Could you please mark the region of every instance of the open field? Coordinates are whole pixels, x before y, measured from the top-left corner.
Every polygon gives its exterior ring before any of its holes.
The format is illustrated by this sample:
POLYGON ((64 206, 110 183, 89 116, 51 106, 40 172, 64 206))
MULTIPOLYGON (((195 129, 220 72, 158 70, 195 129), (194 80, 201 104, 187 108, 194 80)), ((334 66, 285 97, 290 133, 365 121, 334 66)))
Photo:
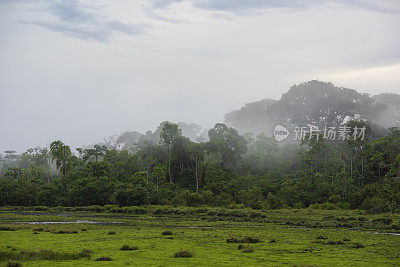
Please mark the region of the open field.
POLYGON ((374 215, 366 214, 362 211, 337 210, 293 209, 259 211, 247 209, 193 208, 177 208, 161 206, 119 208, 114 206, 108 207, 58 208, 35 207, 29 210, 21 208, 3 208, 0 213, 0 261, 4 266, 9 262, 20 262, 24 266, 89 266, 94 265, 107 266, 142 265, 163 266, 207 266, 214 265, 279 266, 283 265, 296 266, 400 266, 400 214, 384 214, 374 215), (112 261, 95 261, 100 258, 106 260, 108 256, 112 261))

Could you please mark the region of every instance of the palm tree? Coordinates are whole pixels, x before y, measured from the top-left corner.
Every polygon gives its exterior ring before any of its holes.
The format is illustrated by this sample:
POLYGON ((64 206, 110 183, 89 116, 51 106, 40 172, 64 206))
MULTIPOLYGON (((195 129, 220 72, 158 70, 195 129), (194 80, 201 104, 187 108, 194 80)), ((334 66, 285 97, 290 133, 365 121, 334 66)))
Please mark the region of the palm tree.
POLYGON ((72 154, 69 146, 64 144, 62 141, 58 140, 51 143, 50 148, 50 153, 53 163, 55 160, 56 166, 56 167, 62 174, 64 177, 69 172, 70 164, 69 160, 72 154))

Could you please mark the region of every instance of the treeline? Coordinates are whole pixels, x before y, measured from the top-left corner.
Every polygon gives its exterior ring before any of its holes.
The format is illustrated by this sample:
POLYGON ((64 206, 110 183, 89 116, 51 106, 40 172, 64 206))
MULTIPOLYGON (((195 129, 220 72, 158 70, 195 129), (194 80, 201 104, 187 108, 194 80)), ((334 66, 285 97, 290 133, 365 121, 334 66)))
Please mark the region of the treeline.
POLYGON ((367 134, 364 139, 349 139, 341 142, 327 141, 316 136, 307 139, 301 144, 292 144, 280 145, 273 139, 263 134, 255 137, 250 134, 240 135, 236 130, 218 122, 209 132, 209 142, 195 143, 182 136, 177 124, 165 123, 162 127, 158 143, 146 140, 140 142, 134 152, 120 151, 96 144, 92 149, 78 149, 75 155, 69 146, 60 141, 53 142, 49 149, 41 148, 29 149, 19 156, 13 151, 6 151, 0 158, 0 206, 66 206, 111 205, 127 206, 151 204, 193 206, 205 205, 216 206, 244 205, 256 209, 274 209, 288 207, 303 208, 312 205, 331 209, 338 208, 363 209, 373 212, 400 212, 400 131, 397 127, 389 129, 388 134, 372 141, 370 129, 366 123, 351 121, 348 125, 367 128, 367 134))

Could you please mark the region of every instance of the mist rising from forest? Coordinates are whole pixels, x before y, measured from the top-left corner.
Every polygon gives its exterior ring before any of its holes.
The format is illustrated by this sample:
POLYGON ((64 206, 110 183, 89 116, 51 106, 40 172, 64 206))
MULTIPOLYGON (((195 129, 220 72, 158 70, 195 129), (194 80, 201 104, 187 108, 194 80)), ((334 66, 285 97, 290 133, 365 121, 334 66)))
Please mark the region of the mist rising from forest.
MULTIPOLYGON (((150 129, 153 133, 162 121, 193 123, 209 130, 218 122, 224 122, 224 114, 239 109, 245 104, 266 98, 278 100, 292 85, 315 79, 332 82, 339 87, 353 88, 360 92, 375 95, 388 92, 399 93, 399 39, 398 30, 400 9, 397 1, 260 1, 200 1, 196 0, 168 1, 49 1, 0 1, 0 32, 4 41, 0 43, 0 115, 0 150, 13 149, 21 153, 33 146, 49 146, 52 141, 61 139, 75 147, 93 144, 108 136, 135 131, 145 134, 150 129)), ((265 130, 259 123, 253 131, 265 130)))

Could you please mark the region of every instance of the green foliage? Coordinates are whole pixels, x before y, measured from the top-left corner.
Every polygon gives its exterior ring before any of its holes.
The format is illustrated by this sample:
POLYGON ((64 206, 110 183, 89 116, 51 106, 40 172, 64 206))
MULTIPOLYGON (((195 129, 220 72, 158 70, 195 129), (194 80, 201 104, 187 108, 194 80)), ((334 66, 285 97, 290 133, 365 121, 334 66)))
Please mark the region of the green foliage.
POLYGON ((210 151, 216 153, 220 156, 221 160, 221 165, 223 168, 234 167, 237 162, 241 159, 241 156, 247 151, 246 141, 244 137, 238 134, 238 133, 235 129, 227 127, 226 125, 221 123, 217 123, 214 128, 209 131, 209 139, 210 137, 209 147, 210 151))
POLYGON ((204 205, 227 207, 241 205, 257 210, 276 209, 288 207, 326 210, 345 209, 363 209, 371 213, 400 212, 400 130, 392 127, 385 136, 378 138, 373 135, 373 127, 362 121, 351 121, 346 125, 360 128, 366 127, 366 139, 357 138, 334 143, 324 141, 320 136, 314 135, 304 141, 302 147, 297 144, 281 145, 263 133, 254 138, 252 134, 240 135, 237 131, 221 123, 216 124, 209 132, 210 141, 197 144, 182 136, 177 124, 165 122, 159 127, 159 145, 150 139, 140 141, 135 151, 119 151, 98 145, 88 149, 78 149, 79 157, 73 155, 69 147, 61 141, 51 143, 50 150, 38 148, 30 149, 20 155, 8 150, 0 159, 0 206, 90 206, 99 211, 103 205, 112 205, 112 211, 134 212, 125 207, 151 204, 196 207, 204 205), (52 173, 52 161, 61 175, 52 173))
POLYGON ((58 140, 59 141, 55 141, 50 144, 50 151, 52 162, 56 161, 55 162, 57 169, 61 172, 63 176, 65 176, 69 173, 71 166, 71 158, 72 154, 69 146, 58 140))

